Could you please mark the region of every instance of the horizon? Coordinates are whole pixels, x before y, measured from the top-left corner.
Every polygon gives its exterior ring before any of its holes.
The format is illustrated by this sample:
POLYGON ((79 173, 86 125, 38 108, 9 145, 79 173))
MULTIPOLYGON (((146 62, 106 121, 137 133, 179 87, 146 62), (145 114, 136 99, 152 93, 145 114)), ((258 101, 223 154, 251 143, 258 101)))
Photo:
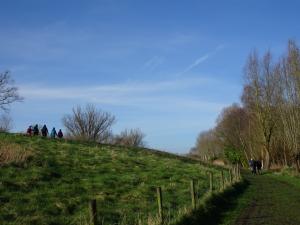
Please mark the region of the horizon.
POLYGON ((25 98, 24 102, 12 104, 11 113, 14 123, 14 131, 25 131, 28 125, 33 123, 46 124, 50 130, 54 125, 57 129, 62 128, 61 119, 65 114, 71 113, 72 107, 92 102, 99 108, 116 116, 117 121, 113 128, 115 134, 127 128, 140 128, 146 135, 147 147, 184 155, 193 147, 200 132, 212 128, 219 114, 223 108, 239 102, 243 86, 243 67, 250 52, 256 48, 260 54, 269 48, 277 58, 285 51, 288 39, 292 39, 299 43, 300 35, 300 28, 298 11, 300 2, 290 1, 283 5, 278 1, 242 1, 233 0, 225 2, 209 1, 167 2, 153 1, 149 2, 127 1, 118 2, 113 0, 95 1, 75 1, 71 4, 66 1, 43 1, 31 0, 24 2, 2 1, 0 9, 0 22, 2 28, 0 32, 0 72, 10 70, 21 95, 25 98))

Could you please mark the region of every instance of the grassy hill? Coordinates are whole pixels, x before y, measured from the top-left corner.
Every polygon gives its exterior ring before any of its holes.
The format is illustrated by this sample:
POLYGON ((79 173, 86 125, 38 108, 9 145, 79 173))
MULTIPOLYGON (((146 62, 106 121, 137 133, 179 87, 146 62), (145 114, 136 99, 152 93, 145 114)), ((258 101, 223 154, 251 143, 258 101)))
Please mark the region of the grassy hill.
POLYGON ((196 190, 199 198, 209 190, 207 171, 215 172, 215 185, 218 189, 220 173, 219 169, 202 165, 198 162, 187 158, 152 150, 70 141, 49 140, 38 137, 25 137, 20 135, 6 134, 0 134, 0 224, 68 224, 87 224, 88 218, 88 203, 92 198, 97 198, 99 218, 105 224, 138 224, 139 219, 144 225, 149 218, 154 218, 157 212, 156 187, 161 186, 163 191, 164 209, 169 220, 177 216, 179 211, 191 205, 189 186, 191 178, 196 180, 196 190))

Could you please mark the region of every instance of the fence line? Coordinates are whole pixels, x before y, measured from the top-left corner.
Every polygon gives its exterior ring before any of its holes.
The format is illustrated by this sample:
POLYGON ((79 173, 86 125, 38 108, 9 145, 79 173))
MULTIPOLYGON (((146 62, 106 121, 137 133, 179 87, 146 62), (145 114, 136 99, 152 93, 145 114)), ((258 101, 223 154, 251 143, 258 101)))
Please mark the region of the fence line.
MULTIPOLYGON (((224 190, 228 185, 231 186, 236 180, 236 182, 240 180, 241 178, 240 168, 238 165, 228 169, 229 178, 229 182, 225 177, 224 174, 224 170, 221 170, 220 185, 220 191, 224 190)), ((157 217, 160 225, 165 224, 166 224, 166 221, 164 212, 163 208, 164 204, 163 199, 163 194, 161 186, 156 188, 157 202, 157 217)), ((92 199, 89 204, 90 212, 90 224, 93 225, 100 225, 98 222, 97 204, 96 199, 92 199)), ((191 209, 194 210, 196 209, 198 205, 197 203, 195 187, 195 181, 191 179, 190 183, 191 205, 191 209)), ((209 171, 208 174, 209 174, 208 178, 209 182, 209 193, 213 193, 215 189, 213 182, 214 182, 214 176, 213 172, 209 171)), ((143 223, 138 223, 141 224, 143 223)))

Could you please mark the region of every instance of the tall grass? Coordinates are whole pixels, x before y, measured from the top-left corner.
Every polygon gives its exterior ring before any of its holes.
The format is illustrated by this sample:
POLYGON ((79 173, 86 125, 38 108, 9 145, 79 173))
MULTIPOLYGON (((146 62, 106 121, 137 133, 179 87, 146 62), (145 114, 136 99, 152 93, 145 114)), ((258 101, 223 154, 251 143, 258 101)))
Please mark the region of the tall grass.
POLYGON ((33 152, 29 149, 25 148, 18 144, 12 143, 8 143, 4 141, 0 141, 0 167, 6 165, 12 164, 17 165, 22 165, 27 161, 32 158, 33 154, 33 152))

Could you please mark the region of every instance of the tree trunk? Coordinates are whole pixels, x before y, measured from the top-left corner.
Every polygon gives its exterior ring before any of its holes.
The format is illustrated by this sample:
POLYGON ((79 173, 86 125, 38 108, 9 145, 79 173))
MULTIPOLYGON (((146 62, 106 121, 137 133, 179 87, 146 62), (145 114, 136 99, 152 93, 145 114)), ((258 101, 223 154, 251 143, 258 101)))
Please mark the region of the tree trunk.
POLYGON ((284 142, 283 152, 284 156, 284 166, 287 166, 288 165, 287 158, 286 147, 284 142))
POLYGON ((300 173, 299 159, 297 158, 296 157, 295 161, 297 173, 300 173))
POLYGON ((265 155, 264 160, 265 158, 264 162, 265 160, 265 169, 268 170, 270 169, 270 153, 268 149, 266 147, 265 149, 265 155))

